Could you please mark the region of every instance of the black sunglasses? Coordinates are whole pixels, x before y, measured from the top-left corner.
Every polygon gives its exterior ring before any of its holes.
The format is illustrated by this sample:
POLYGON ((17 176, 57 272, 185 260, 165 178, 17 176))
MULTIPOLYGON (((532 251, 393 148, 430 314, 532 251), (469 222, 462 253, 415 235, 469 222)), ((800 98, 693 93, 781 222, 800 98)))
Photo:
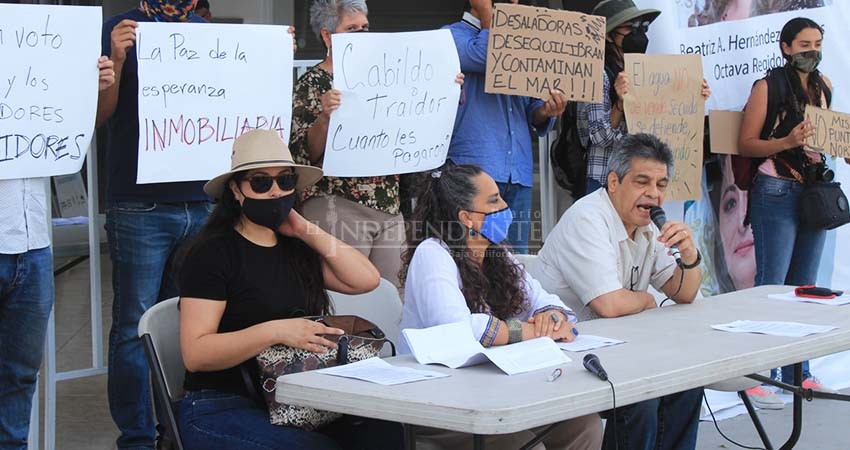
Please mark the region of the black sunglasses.
POLYGON ((263 174, 259 174, 246 178, 250 185, 252 190, 256 193, 261 194, 268 192, 271 188, 273 183, 276 183, 280 190, 286 191, 295 189, 298 179, 298 173, 283 173, 276 176, 272 176, 263 174))

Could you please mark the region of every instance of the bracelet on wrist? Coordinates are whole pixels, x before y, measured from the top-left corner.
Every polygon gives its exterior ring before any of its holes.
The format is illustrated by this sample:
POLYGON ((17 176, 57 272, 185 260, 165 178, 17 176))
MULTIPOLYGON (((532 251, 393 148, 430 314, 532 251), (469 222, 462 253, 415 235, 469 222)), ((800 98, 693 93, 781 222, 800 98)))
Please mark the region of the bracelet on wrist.
POLYGON ((516 319, 510 319, 506 321, 508 328, 508 344, 516 343, 522 341, 522 322, 516 319))
POLYGON ((691 264, 687 264, 683 263, 681 267, 686 270, 693 269, 697 267, 701 264, 701 255, 698 249, 697 252, 697 256, 696 260, 692 263, 691 264))

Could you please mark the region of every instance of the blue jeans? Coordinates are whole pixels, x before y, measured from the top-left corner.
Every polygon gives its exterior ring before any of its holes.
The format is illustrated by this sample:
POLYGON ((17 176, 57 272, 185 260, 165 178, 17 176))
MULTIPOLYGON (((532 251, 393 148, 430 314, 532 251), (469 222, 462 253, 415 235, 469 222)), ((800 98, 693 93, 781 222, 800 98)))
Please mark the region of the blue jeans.
MULTIPOLYGON (((702 387, 618 408, 616 412, 616 427, 618 448, 624 450, 693 450, 696 446, 703 391, 702 387)), ((610 418, 606 426, 602 450, 615 450, 614 430, 610 418)))
POLYGON ((528 254, 528 245, 532 224, 531 218, 532 198, 532 188, 513 183, 497 183, 502 198, 508 205, 513 216, 513 221, 508 231, 508 235, 507 239, 512 248, 513 253, 520 254, 528 254))
POLYGON ((114 297, 112 312, 113 321, 109 338, 109 355, 108 392, 110 412, 121 433, 117 441, 118 449, 153 449, 155 445, 155 426, 149 384, 149 370, 141 341, 138 337, 138 323, 143 313, 159 300, 177 295, 176 289, 167 289, 171 274, 166 269, 170 256, 180 244, 200 230, 212 208, 212 203, 202 202, 164 204, 140 202, 118 202, 111 205, 107 212, 106 228, 113 269, 112 273, 114 297))
MULTIPOLYGON (((754 181, 754 186, 750 192, 750 219, 753 231, 757 269, 755 279, 755 286, 779 284, 798 285, 815 284, 826 237, 826 231, 807 228, 799 223, 799 199, 805 187, 799 183, 759 174, 754 181)), ((793 366, 782 367, 782 382, 793 382, 793 366)), ((803 379, 811 377, 807 360, 803 364, 803 379)))
POLYGON ((37 385, 37 374, 42 361, 47 323, 54 300, 53 263, 51 249, 47 247, 20 254, 0 254, 0 406, 0 450, 26 450, 33 394, 37 385))
POLYGON ((297 428, 272 425, 269 420, 268 410, 259 406, 253 401, 242 396, 211 390, 188 392, 180 406, 178 421, 182 441, 186 450, 270 450, 283 449, 316 450, 394 450, 403 448, 403 433, 400 425, 394 423, 346 416, 319 430, 312 432, 297 428))

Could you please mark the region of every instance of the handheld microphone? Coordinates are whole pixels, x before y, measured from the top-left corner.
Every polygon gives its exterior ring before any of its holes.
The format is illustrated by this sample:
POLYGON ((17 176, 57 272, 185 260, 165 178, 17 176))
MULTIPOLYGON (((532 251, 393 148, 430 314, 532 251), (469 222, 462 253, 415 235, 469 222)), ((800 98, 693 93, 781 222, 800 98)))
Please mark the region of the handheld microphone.
MULTIPOLYGON (((652 206, 650 209, 650 216, 652 221, 660 230, 666 222, 666 215, 663 209, 657 206, 652 206)), ((670 247, 670 251, 676 262, 678 266, 683 266, 683 264, 679 250, 677 245, 673 245, 670 247)))
POLYGON ((601 364, 598 358, 595 354, 587 354, 583 359, 583 365, 585 369, 594 374, 603 381, 608 381, 608 377, 607 373, 601 364))

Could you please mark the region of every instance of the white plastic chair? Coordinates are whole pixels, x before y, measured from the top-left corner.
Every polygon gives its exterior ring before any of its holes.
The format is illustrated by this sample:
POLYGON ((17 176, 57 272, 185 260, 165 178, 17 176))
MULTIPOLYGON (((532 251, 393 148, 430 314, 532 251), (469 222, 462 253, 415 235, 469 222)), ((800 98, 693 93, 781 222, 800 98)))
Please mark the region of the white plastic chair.
MULTIPOLYGON (((365 294, 349 295, 331 291, 327 291, 332 301, 334 315, 356 315, 368 320, 378 326, 384 333, 387 339, 396 344, 401 334, 400 325, 402 313, 402 305, 397 288, 392 283, 385 279, 381 279, 379 286, 374 290, 365 294)), ((385 356, 390 349, 385 348, 384 352, 385 356)))
POLYGON ((178 307, 178 298, 174 297, 157 304, 145 312, 139 322, 138 331, 139 336, 142 340, 149 365, 153 382, 154 394, 166 414, 165 423, 166 431, 171 437, 178 450, 184 450, 177 425, 173 405, 184 397, 183 383, 185 372, 180 345, 180 313, 178 307))

